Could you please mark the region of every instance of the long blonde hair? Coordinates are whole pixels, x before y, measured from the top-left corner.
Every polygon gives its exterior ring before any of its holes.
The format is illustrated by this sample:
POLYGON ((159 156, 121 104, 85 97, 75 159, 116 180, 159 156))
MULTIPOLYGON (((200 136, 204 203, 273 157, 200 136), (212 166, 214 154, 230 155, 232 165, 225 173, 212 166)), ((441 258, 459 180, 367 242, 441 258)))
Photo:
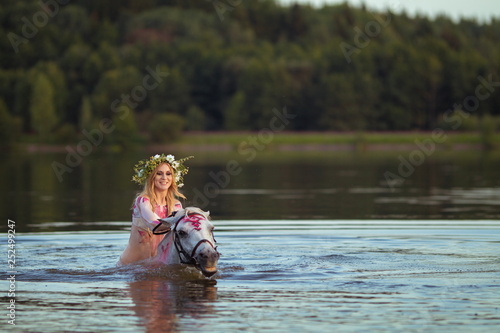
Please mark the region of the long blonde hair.
POLYGON ((154 207, 158 204, 161 198, 157 198, 156 194, 154 190, 155 186, 154 181, 157 171, 163 164, 167 164, 172 172, 172 181, 171 185, 167 191, 165 199, 167 206, 168 210, 168 214, 171 214, 175 209, 176 198, 180 198, 187 199, 182 193, 178 191, 178 187, 175 181, 175 171, 173 167, 168 163, 160 163, 148 176, 146 182, 142 191, 136 197, 136 199, 141 196, 149 199, 151 207, 154 212, 154 207))

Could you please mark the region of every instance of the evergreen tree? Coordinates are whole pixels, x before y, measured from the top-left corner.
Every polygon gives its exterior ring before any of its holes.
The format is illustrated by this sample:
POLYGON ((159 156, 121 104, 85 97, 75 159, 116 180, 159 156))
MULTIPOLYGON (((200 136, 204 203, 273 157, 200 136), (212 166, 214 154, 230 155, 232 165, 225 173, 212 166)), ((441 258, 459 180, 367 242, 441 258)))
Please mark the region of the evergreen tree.
POLYGON ((84 96, 81 104, 79 118, 79 126, 80 130, 88 129, 91 127, 93 119, 91 102, 88 96, 84 96))
POLYGON ((243 130, 247 128, 248 120, 248 111, 245 106, 246 100, 245 95, 242 91, 238 91, 231 99, 228 104, 224 111, 224 130, 243 130))
POLYGON ((38 73, 33 84, 30 107, 29 107, 31 119, 31 128, 36 131, 42 141, 49 139, 50 135, 58 121, 55 111, 54 96, 54 90, 50 81, 44 73, 38 73))

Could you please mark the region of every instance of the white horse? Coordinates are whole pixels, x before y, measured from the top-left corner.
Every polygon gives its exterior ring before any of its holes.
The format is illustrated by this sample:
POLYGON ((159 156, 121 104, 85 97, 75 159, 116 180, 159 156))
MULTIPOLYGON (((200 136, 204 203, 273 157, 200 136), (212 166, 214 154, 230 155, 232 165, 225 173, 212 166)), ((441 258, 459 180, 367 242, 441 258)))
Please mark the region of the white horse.
POLYGON ((166 234, 163 240, 159 243, 156 256, 150 259, 153 262, 158 262, 164 264, 182 264, 193 265, 197 268, 207 277, 214 275, 217 271, 217 265, 220 254, 217 250, 213 233, 214 226, 209 220, 209 213, 195 207, 187 207, 176 212, 174 216, 160 220, 160 224, 154 228, 153 234, 166 234))

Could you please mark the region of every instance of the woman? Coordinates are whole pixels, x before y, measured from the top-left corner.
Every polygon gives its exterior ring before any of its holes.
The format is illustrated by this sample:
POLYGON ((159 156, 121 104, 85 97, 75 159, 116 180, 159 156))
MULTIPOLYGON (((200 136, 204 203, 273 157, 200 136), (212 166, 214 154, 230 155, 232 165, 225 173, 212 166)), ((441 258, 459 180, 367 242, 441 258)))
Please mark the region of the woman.
POLYGON ((131 231, 128 245, 122 254, 117 264, 119 266, 146 259, 155 256, 157 251, 157 247, 165 235, 155 235, 151 232, 157 224, 161 223, 157 220, 167 217, 174 212, 182 208, 181 204, 177 198, 181 198, 185 199, 185 196, 178 191, 178 188, 183 186, 183 176, 187 174, 188 168, 183 165, 184 161, 192 157, 192 156, 176 161, 174 156, 161 154, 153 156, 148 159, 139 161, 134 168, 135 174, 131 179, 139 184, 144 186, 142 192, 138 194, 133 204, 132 223, 131 231))

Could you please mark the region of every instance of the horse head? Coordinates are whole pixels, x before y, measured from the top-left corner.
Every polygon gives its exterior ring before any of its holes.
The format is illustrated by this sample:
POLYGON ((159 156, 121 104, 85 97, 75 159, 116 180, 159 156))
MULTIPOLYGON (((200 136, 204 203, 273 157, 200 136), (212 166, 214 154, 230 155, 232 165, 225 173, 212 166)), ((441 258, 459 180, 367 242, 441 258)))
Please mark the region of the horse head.
POLYGON ((157 234, 168 233, 158 247, 157 259, 166 264, 174 264, 179 263, 193 265, 199 269, 205 276, 209 277, 213 275, 217 272, 217 265, 220 254, 217 250, 213 233, 214 226, 209 219, 209 213, 195 207, 187 207, 176 212, 173 216, 160 220, 161 223, 156 227, 153 233, 157 234))

